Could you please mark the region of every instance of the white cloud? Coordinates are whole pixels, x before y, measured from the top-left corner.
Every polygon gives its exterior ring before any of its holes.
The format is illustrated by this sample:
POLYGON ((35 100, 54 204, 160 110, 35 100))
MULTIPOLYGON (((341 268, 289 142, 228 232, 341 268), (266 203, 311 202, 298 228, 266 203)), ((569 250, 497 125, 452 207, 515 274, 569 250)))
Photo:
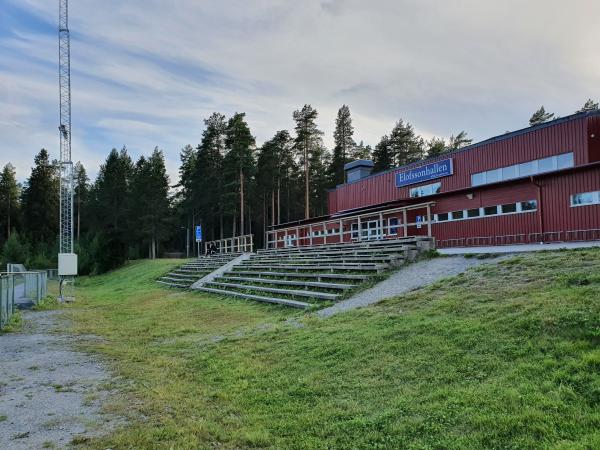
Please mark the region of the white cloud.
MULTIPOLYGON (((69 4, 72 36, 74 159, 82 159, 92 174, 111 148, 127 145, 134 157, 158 147, 164 148, 170 173, 175 182, 180 147, 199 143, 204 119, 214 110, 229 114, 243 110, 259 143, 283 128, 292 129, 291 112, 309 102, 319 110, 319 123, 330 145, 336 111, 343 102, 351 106, 357 138, 373 145, 400 117, 410 121, 424 136, 445 136, 463 129, 478 140, 524 126, 533 110, 542 105, 563 116, 577 109, 587 98, 597 96, 600 77, 600 65, 594 48, 600 34, 595 22, 600 13, 600 2, 577 0, 568 5, 556 0, 485 2, 469 0, 446 2, 427 0, 382 1, 338 0, 294 2, 279 0, 213 2, 185 0, 166 2, 158 0, 104 1, 82 0, 69 4)), ((0 162, 15 160, 21 178, 26 175, 34 154, 43 146, 57 151, 57 120, 56 34, 22 27, 0 41, 0 162)), ((55 3, 42 0, 8 0, 12 4, 54 27, 57 14, 55 3)))

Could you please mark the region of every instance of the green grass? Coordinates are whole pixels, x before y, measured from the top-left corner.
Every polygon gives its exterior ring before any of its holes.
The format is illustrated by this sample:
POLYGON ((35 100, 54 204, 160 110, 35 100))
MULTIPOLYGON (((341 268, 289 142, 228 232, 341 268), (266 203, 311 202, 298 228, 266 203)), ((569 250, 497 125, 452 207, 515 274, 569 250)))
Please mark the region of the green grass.
POLYGON ((169 449, 234 448, 320 449, 325 448, 496 449, 600 449, 600 250, 582 250, 521 255, 497 264, 485 265, 400 298, 324 320, 307 317, 300 328, 283 321, 303 314, 279 307, 160 289, 152 281, 175 263, 168 261, 140 262, 110 274, 81 281, 77 302, 67 307, 77 332, 96 334, 104 339, 87 345, 107 356, 116 372, 133 383, 120 383, 126 398, 112 405, 113 411, 130 416, 129 425, 104 438, 82 443, 89 448, 169 449))
POLYGON ((17 332, 22 330, 24 324, 22 315, 20 311, 15 309, 13 314, 0 331, 0 334, 7 333, 17 332))

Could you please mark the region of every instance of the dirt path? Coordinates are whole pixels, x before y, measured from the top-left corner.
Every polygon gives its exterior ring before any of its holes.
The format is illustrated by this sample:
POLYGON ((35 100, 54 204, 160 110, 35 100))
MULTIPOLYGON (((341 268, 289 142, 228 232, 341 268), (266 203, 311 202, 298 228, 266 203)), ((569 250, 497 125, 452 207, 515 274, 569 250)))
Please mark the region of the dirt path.
POLYGON ((316 313, 318 317, 329 317, 338 313, 374 304, 388 298, 401 295, 405 293, 433 283, 443 278, 457 275, 472 267, 487 263, 495 263, 506 257, 486 259, 468 258, 461 256, 450 256, 423 260, 407 265, 387 279, 371 288, 361 292, 346 300, 321 310, 316 313))
POLYGON ((74 339, 85 339, 69 336, 58 331, 64 324, 60 311, 50 311, 44 312, 26 311, 24 315, 25 326, 22 332, 0 335, 0 449, 24 449, 65 448, 74 441, 83 442, 90 436, 109 431, 119 423, 119 419, 102 413, 101 408, 110 394, 111 376, 101 364, 91 356, 73 350, 74 339))

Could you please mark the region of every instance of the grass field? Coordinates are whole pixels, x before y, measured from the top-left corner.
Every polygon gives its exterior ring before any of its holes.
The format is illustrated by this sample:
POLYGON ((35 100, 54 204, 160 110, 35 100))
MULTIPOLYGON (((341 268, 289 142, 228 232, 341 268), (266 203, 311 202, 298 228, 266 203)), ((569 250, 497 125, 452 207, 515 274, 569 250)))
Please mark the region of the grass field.
POLYGON ((76 303, 67 307, 75 332, 94 334, 102 338, 86 348, 105 356, 116 373, 129 382, 118 381, 126 397, 110 406, 113 411, 130 416, 130 424, 105 438, 85 444, 97 449, 183 448, 276 448, 280 449, 367 448, 454 449, 509 448, 600 449, 600 250, 583 250, 522 255, 495 265, 486 265, 411 294, 368 308, 319 321, 300 312, 278 307, 165 290, 151 282, 175 263, 171 261, 137 262, 111 274, 82 280, 76 303))

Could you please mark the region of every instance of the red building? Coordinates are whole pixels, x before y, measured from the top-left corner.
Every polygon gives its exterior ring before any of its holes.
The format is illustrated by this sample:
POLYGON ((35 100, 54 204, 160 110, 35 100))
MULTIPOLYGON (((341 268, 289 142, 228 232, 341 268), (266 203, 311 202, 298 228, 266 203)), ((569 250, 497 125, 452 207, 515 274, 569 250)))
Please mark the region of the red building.
POLYGON ((509 133, 433 158, 383 172, 370 175, 371 161, 359 161, 346 165, 348 182, 328 192, 329 215, 277 226, 267 232, 267 247, 317 245, 369 239, 387 239, 407 236, 432 235, 440 247, 567 241, 600 239, 600 111, 576 114, 540 125, 509 133))

